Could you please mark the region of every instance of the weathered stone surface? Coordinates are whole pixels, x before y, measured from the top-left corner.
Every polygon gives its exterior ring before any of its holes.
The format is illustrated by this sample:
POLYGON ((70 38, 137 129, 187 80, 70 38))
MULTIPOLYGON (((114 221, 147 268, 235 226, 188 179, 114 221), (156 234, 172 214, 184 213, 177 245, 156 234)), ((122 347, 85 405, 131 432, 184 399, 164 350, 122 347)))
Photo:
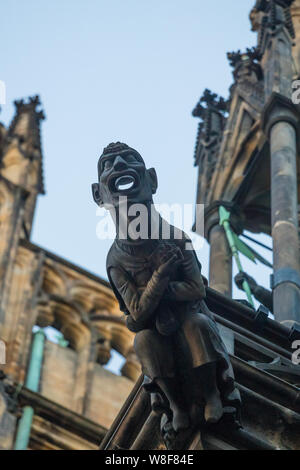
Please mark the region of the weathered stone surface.
MULTIPOLYGON (((53 326, 62 333, 70 345, 66 348, 46 340, 40 385, 40 391, 43 395, 73 411, 89 417, 97 423, 109 426, 132 387, 140 371, 139 363, 132 354, 133 334, 126 329, 125 322, 109 284, 102 279, 57 256, 30 243, 29 239, 37 195, 44 192, 42 169, 42 154, 40 138, 40 123, 43 118, 38 97, 33 97, 27 101, 21 100, 16 103, 16 114, 8 130, 0 126, 0 149, 2 153, 2 165, 0 171, 0 339, 6 343, 6 364, 1 367, 10 379, 17 383, 24 383, 27 371, 32 339, 32 329, 35 324, 41 327, 53 326), (126 359, 122 377, 105 371, 100 363, 104 364, 101 349, 104 341, 109 358, 111 345, 126 359)), ((66 432, 35 415, 30 446, 35 449, 44 448, 54 449, 65 448, 96 448, 81 440, 70 429, 66 432)), ((17 416, 6 410, 6 398, 0 389, 1 425, 0 448, 12 448, 17 416)))
POLYGON ((134 383, 125 377, 120 376, 116 376, 112 373, 104 369, 99 365, 96 365, 94 371, 89 399, 86 407, 85 416, 91 419, 105 427, 109 428, 125 400, 129 394, 134 384, 134 383))
POLYGON ((3 387, 2 383, 0 383, 0 450, 8 450, 12 448, 14 440, 14 436, 17 418, 10 412, 9 407, 9 399, 3 387))

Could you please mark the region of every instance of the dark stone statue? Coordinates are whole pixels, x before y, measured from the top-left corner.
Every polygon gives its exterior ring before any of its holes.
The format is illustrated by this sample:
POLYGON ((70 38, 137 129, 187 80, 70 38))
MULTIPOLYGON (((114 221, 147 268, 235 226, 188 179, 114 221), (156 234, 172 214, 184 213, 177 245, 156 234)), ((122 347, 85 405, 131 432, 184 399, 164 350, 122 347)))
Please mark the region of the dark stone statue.
POLYGON ((152 407, 165 413, 162 422, 163 434, 177 433, 202 420, 210 424, 219 422, 225 415, 236 416, 240 403, 240 396, 235 384, 231 363, 215 322, 204 301, 206 293, 200 264, 189 239, 185 233, 170 225, 155 211, 152 198, 158 188, 155 169, 147 169, 141 156, 136 150, 117 142, 106 147, 98 162, 98 172, 99 182, 92 186, 94 199, 97 204, 105 207, 110 211, 116 225, 117 234, 107 257, 107 273, 121 309, 125 314, 128 328, 136 334, 134 346, 145 376, 145 388, 151 393, 152 407), (142 204, 147 215, 136 223, 135 204, 142 204), (138 227, 139 232, 130 230, 131 225, 138 227), (170 230, 166 240, 166 229, 170 230))

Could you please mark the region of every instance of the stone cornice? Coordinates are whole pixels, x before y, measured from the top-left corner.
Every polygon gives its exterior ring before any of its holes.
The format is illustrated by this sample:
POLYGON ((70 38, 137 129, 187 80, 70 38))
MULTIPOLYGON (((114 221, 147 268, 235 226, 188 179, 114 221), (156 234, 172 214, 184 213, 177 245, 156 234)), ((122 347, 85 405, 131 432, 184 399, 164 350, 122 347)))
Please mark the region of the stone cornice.
MULTIPOLYGON (((111 290, 111 286, 110 286, 109 282, 99 276, 88 271, 76 265, 62 257, 59 256, 43 248, 24 239, 23 238, 20 242, 21 245, 27 248, 32 251, 37 252, 45 252, 46 256, 66 266, 71 269, 73 269, 79 273, 96 282, 111 290)), ((113 298, 113 293, 112 296, 113 298)))
POLYGON ((287 122, 291 124, 295 129, 298 134, 299 132, 299 128, 300 112, 298 107, 292 103, 292 101, 279 93, 273 92, 265 106, 262 115, 261 124, 262 122, 262 128, 266 136, 269 137, 272 126, 278 122, 287 122))
POLYGON ((28 405, 33 407, 37 415, 43 417, 49 421, 61 426, 77 435, 82 437, 95 444, 99 444, 103 438, 107 430, 102 426, 86 418, 43 396, 24 387, 19 390, 19 386, 2 376, 2 378, 6 391, 6 393, 12 397, 16 396, 17 404, 23 406, 28 405))

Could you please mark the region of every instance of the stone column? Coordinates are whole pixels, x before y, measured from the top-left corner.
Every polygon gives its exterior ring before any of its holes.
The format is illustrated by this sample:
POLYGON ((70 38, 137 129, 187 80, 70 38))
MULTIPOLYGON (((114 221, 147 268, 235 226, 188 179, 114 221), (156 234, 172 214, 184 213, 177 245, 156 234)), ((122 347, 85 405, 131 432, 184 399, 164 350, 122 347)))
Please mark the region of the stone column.
POLYGON ((209 235, 210 250, 209 267, 209 283, 210 287, 225 295, 230 296, 232 295, 232 259, 225 233, 223 228, 217 224, 211 228, 209 235))
POLYGON ((272 221, 273 255, 274 272, 273 279, 273 298, 275 319, 289 326, 293 326, 295 322, 300 322, 300 260, 298 230, 298 199, 297 176, 297 151, 296 144, 297 140, 296 131, 299 120, 297 112, 290 101, 278 95, 274 94, 266 108, 264 116, 264 121, 270 140, 271 176, 271 199, 272 221))

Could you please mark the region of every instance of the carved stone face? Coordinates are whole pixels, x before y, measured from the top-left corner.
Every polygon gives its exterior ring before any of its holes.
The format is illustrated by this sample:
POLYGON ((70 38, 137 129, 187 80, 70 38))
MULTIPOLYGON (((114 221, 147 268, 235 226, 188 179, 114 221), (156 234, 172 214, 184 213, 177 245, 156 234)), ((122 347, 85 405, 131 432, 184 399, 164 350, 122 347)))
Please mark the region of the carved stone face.
POLYGON ((107 206, 112 205, 116 208, 119 204, 119 197, 126 196, 129 203, 140 203, 152 201, 152 195, 156 192, 157 184, 156 174, 154 169, 147 170, 143 160, 138 153, 128 149, 117 153, 105 154, 100 157, 98 164, 98 171, 99 183, 94 184, 92 188, 95 202, 101 206, 107 206))

